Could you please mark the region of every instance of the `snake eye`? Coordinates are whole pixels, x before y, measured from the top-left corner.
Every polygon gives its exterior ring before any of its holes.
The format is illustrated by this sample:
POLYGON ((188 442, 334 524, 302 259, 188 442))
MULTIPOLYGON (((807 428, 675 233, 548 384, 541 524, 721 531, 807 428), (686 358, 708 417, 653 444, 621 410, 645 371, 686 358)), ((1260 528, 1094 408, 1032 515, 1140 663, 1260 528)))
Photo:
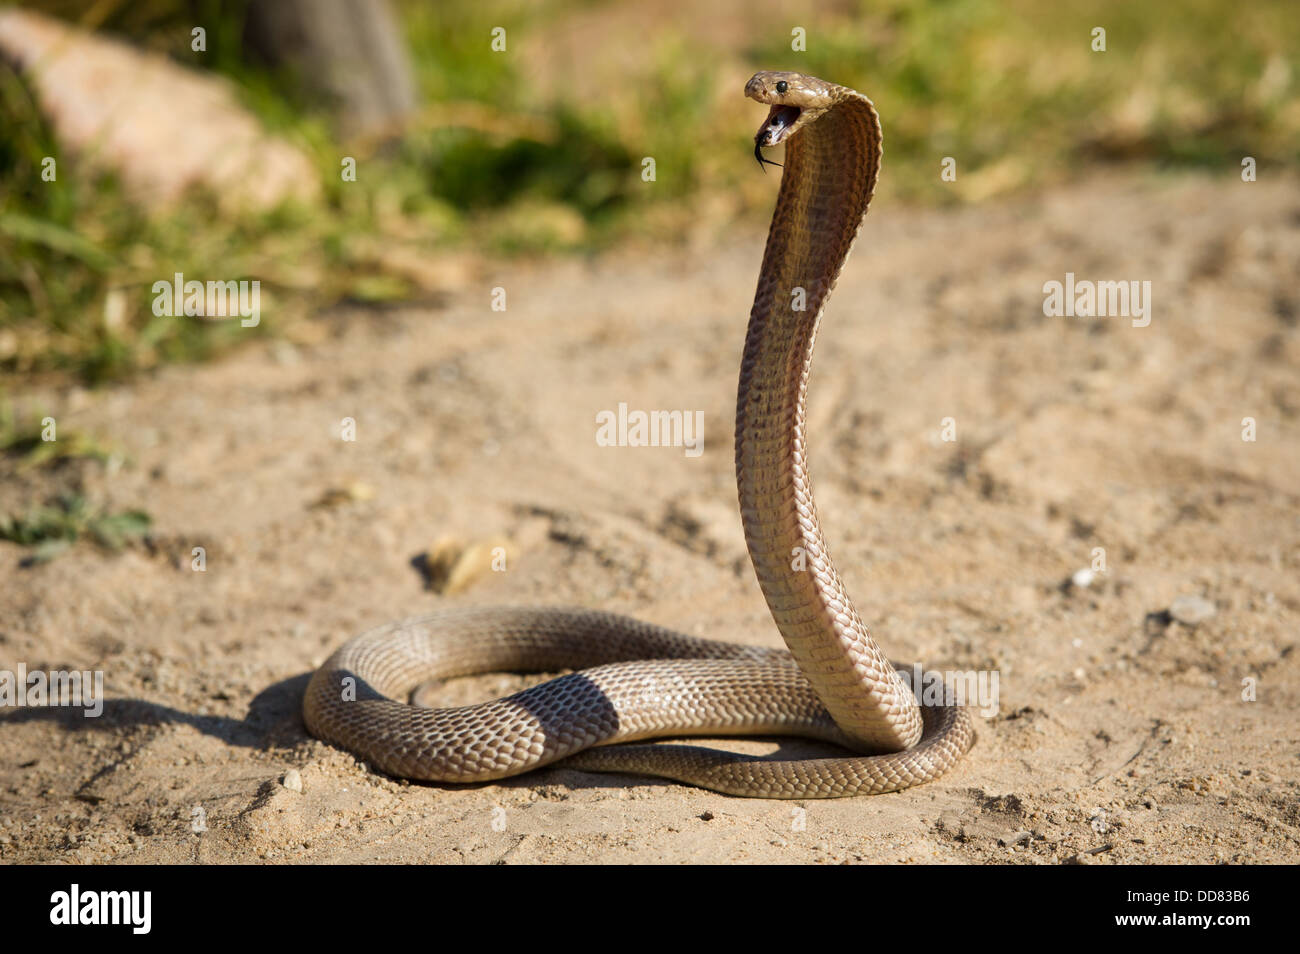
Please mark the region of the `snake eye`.
POLYGON ((788 82, 783 80, 776 83, 776 90, 778 94, 785 94, 789 88, 788 82))

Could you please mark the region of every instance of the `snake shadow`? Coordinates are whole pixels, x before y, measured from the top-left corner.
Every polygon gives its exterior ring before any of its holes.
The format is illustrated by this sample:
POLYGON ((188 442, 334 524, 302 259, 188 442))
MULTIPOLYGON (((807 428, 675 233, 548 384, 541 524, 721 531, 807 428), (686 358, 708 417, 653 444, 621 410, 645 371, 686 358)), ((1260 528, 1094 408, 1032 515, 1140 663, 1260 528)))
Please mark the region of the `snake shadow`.
MULTIPOLYGON (((250 703, 243 719, 217 715, 195 713, 147 700, 130 697, 103 700, 101 713, 94 716, 84 714, 83 708, 70 706, 28 707, 0 711, 0 726, 42 722, 57 724, 71 732, 105 732, 151 726, 186 725, 235 747, 264 750, 275 747, 290 746, 309 738, 300 716, 302 695, 312 674, 307 673, 277 682, 257 694, 250 703)), ((223 701, 226 696, 216 695, 214 701, 223 701)))

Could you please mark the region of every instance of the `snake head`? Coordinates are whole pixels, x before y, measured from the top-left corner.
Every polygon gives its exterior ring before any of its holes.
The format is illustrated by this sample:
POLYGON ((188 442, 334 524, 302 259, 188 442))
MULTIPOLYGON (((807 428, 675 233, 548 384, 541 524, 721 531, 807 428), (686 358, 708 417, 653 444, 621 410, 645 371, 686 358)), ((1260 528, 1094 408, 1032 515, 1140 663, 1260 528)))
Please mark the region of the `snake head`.
POLYGON ((775 146, 786 141, 800 129, 814 121, 833 105, 835 86, 822 80, 801 73, 785 71, 763 71, 756 74, 746 83, 745 96, 770 107, 768 117, 755 135, 756 156, 758 148, 775 146))

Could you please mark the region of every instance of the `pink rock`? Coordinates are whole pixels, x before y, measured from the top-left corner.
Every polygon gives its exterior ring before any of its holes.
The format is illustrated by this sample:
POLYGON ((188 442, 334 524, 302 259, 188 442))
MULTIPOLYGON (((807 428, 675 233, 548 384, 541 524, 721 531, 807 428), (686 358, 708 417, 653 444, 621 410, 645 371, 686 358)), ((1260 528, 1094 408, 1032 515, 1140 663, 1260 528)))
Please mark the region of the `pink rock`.
POLYGON ((225 211, 264 210, 288 198, 311 202, 319 196, 320 186, 314 167, 302 151, 266 133, 236 99, 227 81, 179 66, 161 55, 141 51, 30 11, 9 8, 0 10, 0 55, 13 62, 30 83, 59 140, 91 168, 114 171, 130 196, 150 208, 165 208, 193 185, 211 188, 225 211))

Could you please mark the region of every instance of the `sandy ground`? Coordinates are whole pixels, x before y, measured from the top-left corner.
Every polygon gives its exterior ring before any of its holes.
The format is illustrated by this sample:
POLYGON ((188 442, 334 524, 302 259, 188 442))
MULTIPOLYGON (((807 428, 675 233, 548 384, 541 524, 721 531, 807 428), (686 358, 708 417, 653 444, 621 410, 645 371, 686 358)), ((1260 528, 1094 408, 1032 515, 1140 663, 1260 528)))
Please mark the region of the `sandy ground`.
MULTIPOLYGON (((739 533, 730 444, 736 369, 763 236, 735 235, 722 247, 484 270, 444 307, 323 316, 320 342, 259 344, 210 367, 178 367, 99 393, 54 388, 25 398, 71 427, 117 442, 128 464, 68 463, 49 473, 4 472, 0 508, 18 511, 69 485, 115 508, 143 506, 156 520, 150 544, 112 555, 83 544, 45 565, 21 567, 26 550, 0 543, 0 669, 102 669, 109 701, 97 720, 66 709, 9 709, 0 714, 0 861, 87 862, 1294 862, 1300 855, 1300 658, 1300 479, 1300 190, 1295 183, 1121 177, 957 213, 875 208, 822 327, 810 412, 813 471, 833 551, 864 616, 892 657, 947 669, 998 670, 1002 697, 966 760, 938 782, 895 795, 817 802, 742 800, 645 779, 552 768, 500 784, 446 788, 387 779, 305 733, 298 711, 306 674, 349 635, 390 619, 454 605, 534 602, 610 608, 718 639, 778 645, 739 533), (1070 271, 1079 278, 1152 281, 1152 322, 1044 317, 1042 285, 1070 271), (703 410, 705 451, 597 446, 594 415, 622 402, 634 409, 703 410), (447 595, 430 591, 412 560, 444 539, 466 542, 510 540, 509 566, 447 595), (1179 595, 1209 599, 1215 613, 1194 625, 1167 615, 1179 595), (1107 565, 1086 588, 1065 583, 1098 549, 1107 565), (507 289, 507 311, 489 309, 492 287, 507 289), (193 546, 206 548, 206 571, 190 569, 193 546), (341 419, 351 417, 358 440, 340 440, 341 419), (1242 441, 1244 417, 1256 420, 1257 440, 1242 441), (281 781, 296 768, 301 792, 281 781), (940 439, 949 416, 958 440, 940 439)), ((431 698, 459 701, 496 695, 524 681, 503 674, 444 685, 431 698)), ((776 741, 730 743, 768 753, 776 741)))

